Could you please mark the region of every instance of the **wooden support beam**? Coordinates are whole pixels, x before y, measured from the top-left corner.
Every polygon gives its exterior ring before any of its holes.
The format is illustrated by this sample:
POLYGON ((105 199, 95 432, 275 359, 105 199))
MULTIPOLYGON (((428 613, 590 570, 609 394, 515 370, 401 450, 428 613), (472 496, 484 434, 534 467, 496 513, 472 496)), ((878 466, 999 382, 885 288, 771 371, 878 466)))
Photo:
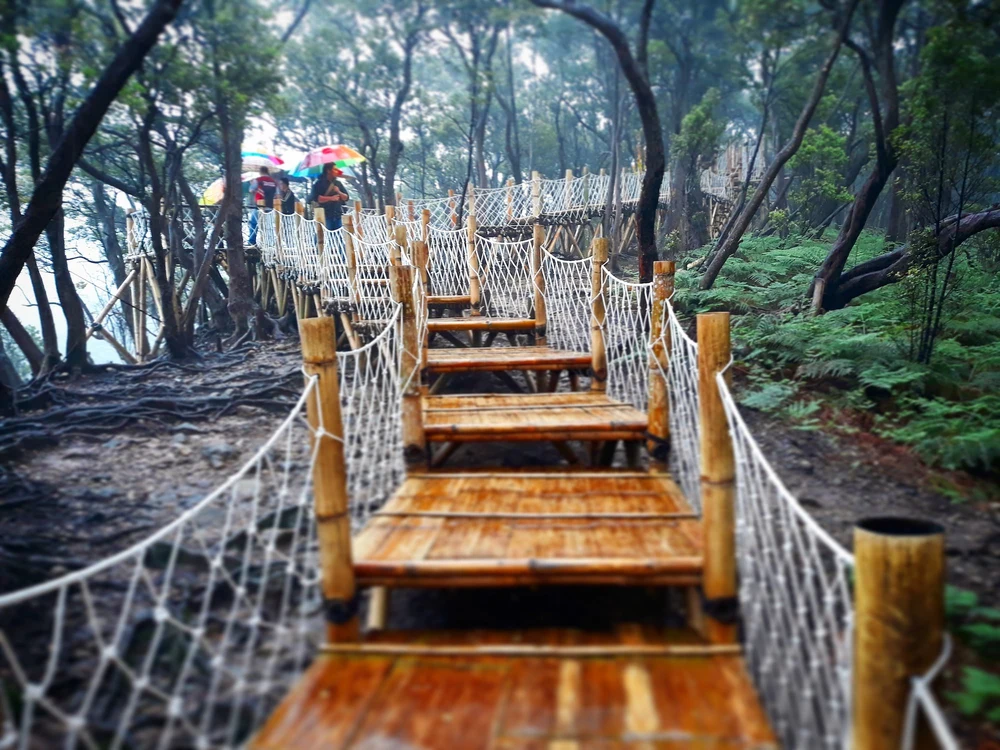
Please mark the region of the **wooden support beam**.
POLYGON ((541 217, 543 209, 541 191, 541 174, 537 171, 533 171, 531 177, 532 181, 531 188, 532 210, 532 215, 536 220, 541 217))
POLYGON ((414 268, 407 266, 391 266, 390 271, 393 299, 402 305, 402 350, 400 360, 400 383, 402 395, 401 420, 404 459, 408 471, 426 470, 428 463, 427 447, 422 414, 420 343, 418 339, 417 313, 414 302, 413 291, 414 268))
POLYGON ((709 619, 705 626, 709 640, 714 643, 735 643, 737 634, 736 621, 737 598, 736 577, 734 481, 735 471, 732 442, 716 379, 716 375, 728 366, 731 357, 729 312, 698 314, 697 319, 700 430, 701 494, 705 544, 704 583, 705 609, 709 619))
MULTIPOLYGON (((467 216, 467 240, 470 287, 470 315, 477 316, 482 315, 480 268, 480 264, 477 249, 477 221, 473 207, 474 203, 470 200, 470 209, 467 216)), ((469 187, 470 196, 473 188, 469 187)))
POLYGON ((394 224, 394 238, 395 242, 391 244, 390 248, 391 252, 390 257, 390 261, 392 265, 401 265, 404 255, 410 258, 412 264, 412 256, 410 252, 406 227, 401 224, 394 224))
POLYGON ((592 372, 591 389, 595 391, 605 391, 607 376, 607 359, 603 329, 606 317, 605 290, 603 267, 608 260, 609 242, 605 237, 594 240, 592 252, 592 309, 591 332, 592 372))
POLYGON ((674 285, 675 263, 671 261, 654 261, 653 293, 650 337, 651 345, 651 354, 649 358, 648 412, 649 420, 647 450, 652 460, 658 464, 658 468, 665 469, 669 458, 670 438, 668 384, 666 377, 669 365, 669 329, 667 318, 668 300, 673 293, 674 285))
MULTIPOLYGON (((904 727, 913 678, 925 674, 939 657, 943 643, 944 621, 945 548, 943 527, 935 523, 909 518, 880 517, 860 521, 854 530, 855 574, 855 633, 853 677, 852 750, 878 750, 903 746, 904 727)), ((911 748, 929 750, 938 746, 929 727, 918 712, 915 741, 911 748)))
POLYGON ((359 634, 355 581, 352 557, 350 520, 348 509, 347 482, 338 380, 335 324, 332 317, 299 319, 299 331, 303 353, 304 370, 307 377, 318 376, 318 382, 307 403, 308 420, 318 442, 313 470, 313 487, 321 576, 321 585, 326 605, 326 628, 328 642, 356 641, 359 634))
POLYGON ((87 331, 86 336, 88 338, 98 329, 106 316, 108 315, 120 298, 125 289, 131 284, 136 274, 136 270, 134 267, 128 274, 123 282, 116 290, 108 302, 93 321, 87 331))

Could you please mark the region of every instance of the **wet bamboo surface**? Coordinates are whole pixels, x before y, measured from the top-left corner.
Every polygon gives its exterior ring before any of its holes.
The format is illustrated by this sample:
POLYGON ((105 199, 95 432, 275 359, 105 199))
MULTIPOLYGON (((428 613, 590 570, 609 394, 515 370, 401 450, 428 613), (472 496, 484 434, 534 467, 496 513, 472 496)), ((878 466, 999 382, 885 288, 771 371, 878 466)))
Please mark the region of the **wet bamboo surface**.
MULTIPOLYGON (((718 647, 700 646, 688 635, 642 633, 602 639, 573 631, 492 634, 478 631, 454 636, 465 642, 528 642, 534 646, 522 654, 445 655, 431 639, 418 636, 408 642, 416 647, 409 653, 323 653, 250 745, 258 750, 286 748, 479 748, 486 750, 658 748, 666 750, 778 748, 738 654, 718 652, 718 647), (582 650, 581 642, 606 649, 582 650), (639 652, 657 647, 665 650, 660 654, 639 652), (685 653, 668 653, 671 646, 686 649, 685 653)), ((377 638, 371 646, 393 644, 377 638)))
POLYGON ((356 575, 360 584, 399 587, 459 587, 552 584, 691 585, 698 582, 702 565, 701 525, 673 482, 667 476, 631 472, 523 473, 515 472, 444 472, 410 476, 386 506, 375 514, 355 538, 353 548, 356 575))
POLYGON ((428 318, 427 323, 428 332, 453 331, 512 331, 519 330, 526 331, 535 329, 535 318, 492 318, 483 316, 449 317, 428 318))
POLYGON ((485 347, 441 349, 433 348, 427 351, 426 370, 433 373, 501 371, 518 370, 544 370, 585 369, 590 367, 591 357, 589 353, 556 350, 545 346, 525 346, 521 347, 485 347))
POLYGON ((428 441, 450 441, 479 442, 488 441, 640 440, 644 439, 647 426, 647 415, 626 404, 612 400, 602 392, 546 393, 512 395, 502 394, 457 397, 449 396, 429 396, 424 398, 424 426, 428 441))

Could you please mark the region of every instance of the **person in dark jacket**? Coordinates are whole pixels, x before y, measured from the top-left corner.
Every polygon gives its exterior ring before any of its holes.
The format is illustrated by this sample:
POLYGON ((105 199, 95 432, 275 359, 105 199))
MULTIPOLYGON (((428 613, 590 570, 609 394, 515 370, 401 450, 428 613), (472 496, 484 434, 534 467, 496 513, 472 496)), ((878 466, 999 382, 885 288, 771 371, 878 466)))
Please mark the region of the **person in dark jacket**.
POLYGON ((282 177, 279 182, 279 196, 281 203, 281 213, 288 215, 295 213, 295 209, 297 198, 290 188, 290 183, 288 177, 282 177))
POLYGON ((326 164, 322 174, 313 185, 309 200, 325 210, 325 225, 330 231, 338 229, 342 226, 342 214, 344 205, 350 199, 345 187, 338 179, 344 173, 331 164, 326 164))

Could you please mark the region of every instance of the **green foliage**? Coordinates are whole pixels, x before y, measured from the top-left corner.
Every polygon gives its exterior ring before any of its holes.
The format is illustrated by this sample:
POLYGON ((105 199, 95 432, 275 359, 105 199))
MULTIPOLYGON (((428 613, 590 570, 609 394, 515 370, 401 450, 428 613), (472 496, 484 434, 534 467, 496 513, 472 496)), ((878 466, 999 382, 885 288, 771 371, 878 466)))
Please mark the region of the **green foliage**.
MULTIPOLYGON (((858 414, 877 434, 910 446, 929 463, 945 468, 992 471, 1000 467, 1000 344, 1000 282, 968 256, 962 256, 960 280, 950 296, 950 316, 944 321, 942 336, 930 365, 912 359, 910 341, 914 325, 902 285, 886 287, 845 308, 817 316, 809 314, 803 294, 828 248, 824 243, 797 237, 786 242, 774 236, 744 240, 739 254, 730 260, 712 291, 695 292, 691 275, 678 275, 677 303, 692 312, 724 308, 738 314, 733 324, 738 357, 749 378, 742 400, 747 406, 776 413, 805 426, 816 426, 820 409, 810 394, 821 390, 824 404, 858 414)), ((865 232, 857 245, 859 263, 882 252, 883 238, 865 232)))
POLYGON ((1000 722, 1000 675, 973 667, 964 667, 963 672, 962 691, 949 693, 948 697, 953 701, 962 713, 968 716, 983 715, 987 721, 1000 722))
POLYGON ((843 170, 847 162, 846 137, 825 124, 815 128, 810 128, 806 133, 799 149, 787 164, 795 172, 799 178, 795 188, 791 191, 790 198, 794 203, 811 205, 824 200, 834 201, 840 203, 851 200, 853 194, 843 185, 843 170))
POLYGON ((705 94, 699 103, 693 107, 682 120, 681 131, 673 140, 671 147, 675 159, 687 161, 693 169, 698 166, 705 167, 713 160, 718 148, 719 142, 726 128, 726 121, 716 116, 721 100, 719 89, 711 88, 705 94))

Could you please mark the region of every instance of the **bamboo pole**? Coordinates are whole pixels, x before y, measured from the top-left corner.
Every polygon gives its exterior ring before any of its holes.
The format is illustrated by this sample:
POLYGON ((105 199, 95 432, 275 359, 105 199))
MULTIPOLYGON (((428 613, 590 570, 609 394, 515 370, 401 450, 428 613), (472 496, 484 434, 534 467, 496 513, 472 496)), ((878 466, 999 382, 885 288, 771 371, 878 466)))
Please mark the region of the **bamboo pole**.
POLYGON ((137 360, 141 362, 148 352, 146 309, 145 259, 143 255, 139 258, 138 267, 136 304, 135 303, 137 317, 136 332, 137 360))
POLYGON ((311 428, 317 432, 316 454, 313 469, 313 486, 322 588, 326 606, 327 640, 334 643, 358 639, 357 597, 352 559, 351 539, 343 440, 344 435, 341 413, 338 381, 335 325, 332 317, 299 319, 298 324, 303 353, 304 371, 307 376, 319 376, 314 393, 307 401, 307 416, 311 428))
POLYGON ((531 176, 532 182, 531 186, 532 208, 532 215, 536 220, 541 217, 542 211, 541 182, 541 174, 537 171, 533 171, 531 176))
POLYGON ((107 330, 99 326, 95 331, 97 336, 112 346, 122 359, 125 362, 129 364, 137 364, 136 360, 123 344, 107 330))
POLYGON ((458 222, 455 200, 455 193, 454 189, 448 189, 449 203, 450 218, 452 226, 457 228, 458 222))
POLYGON ((565 187, 564 208, 568 210, 573 207, 572 198, 573 169, 567 169, 565 173, 565 187))
MULTIPOLYGON (((470 201, 470 209, 467 216, 467 239, 470 286, 470 316, 478 316, 482 315, 481 296, 480 264, 477 249, 477 221, 474 209, 474 202, 470 201)), ((473 191, 470 186, 470 196, 473 191)))
POLYGON ((735 547, 734 456, 726 417, 715 376, 728 366, 730 358, 730 325, 728 312, 701 314, 697 315, 701 477, 701 493, 705 546, 703 589, 705 597, 706 627, 708 638, 712 643, 732 643, 736 641, 736 568, 735 547))
POLYGON ((412 265, 412 257, 408 242, 408 237, 406 227, 401 224, 395 224, 394 229, 395 241, 391 246, 391 253, 390 260, 393 265, 401 265, 403 256, 409 257, 412 265))
POLYGON ((279 254, 282 253, 283 247, 281 227, 282 220, 281 205, 281 199, 276 197, 273 202, 275 229, 275 241, 277 250, 279 254))
POLYGON ((146 274, 156 310, 162 324, 166 317, 162 306, 161 295, 161 289, 156 277, 152 262, 151 262, 148 257, 142 256, 142 262, 145 266, 146 274))
POLYGON ((323 230, 325 227, 325 209, 321 207, 317 207, 314 212, 317 235, 317 246, 319 254, 323 254, 324 244, 324 235, 323 230))
POLYGON ((422 399, 420 391, 421 371, 419 355, 420 345, 418 338, 417 312, 413 292, 414 269, 409 266, 393 266, 390 270, 393 298, 402 305, 402 348, 400 368, 400 379, 402 394, 401 423, 404 458, 408 471, 427 470, 427 448, 422 416, 422 399))
POLYGON ((412 199, 408 199, 407 203, 408 219, 411 222, 416 221, 416 216, 414 203, 412 199))
POLYGON ((344 217, 344 230, 345 251, 348 279, 348 287, 349 301, 353 309, 353 318, 357 320, 360 301, 357 289, 357 266, 356 253, 353 240, 355 230, 353 217, 348 215, 344 217))
POLYGON ((535 342, 539 346, 546 345, 547 314, 545 298, 545 284, 542 259, 543 259, 542 247, 545 237, 544 227, 536 223, 533 227, 533 243, 531 259, 534 283, 535 342))
POLYGON ((134 226, 134 216, 133 218, 134 209, 130 209, 127 213, 126 220, 126 244, 130 255, 135 252, 137 242, 136 242, 134 226))
POLYGON ((513 220, 513 189, 515 184, 513 176, 507 180, 506 185, 505 198, 507 223, 511 223, 513 220))
POLYGON ((582 179, 584 180, 583 193, 583 202, 585 210, 590 208, 590 177, 589 168, 585 166, 582 170, 582 179))
POLYGON ((429 209, 423 209, 421 212, 421 237, 423 242, 429 243, 429 238, 431 214, 429 209))
POLYGON ((668 371, 669 355, 669 329, 666 318, 667 301, 673 293, 674 285, 675 263, 671 261, 654 261, 653 294, 651 314, 651 355, 649 359, 648 437, 647 449, 658 469, 665 470, 669 455, 670 440, 668 384, 665 375, 668 371))
POLYGON ((120 296, 131 283, 135 276, 137 270, 133 269, 128 274, 123 282, 116 290, 108 302, 93 321, 87 331, 86 336, 88 338, 97 330, 104 319, 114 307, 115 303, 119 301, 120 296))
POLYGON ((399 264, 399 248, 393 245, 392 240, 397 236, 395 233, 395 206, 387 205, 385 209, 386 235, 390 244, 390 263, 399 264))
POLYGON ((591 390, 602 392, 606 390, 607 370, 607 359, 603 329, 606 317, 605 288, 603 274, 603 266, 608 261, 609 243, 606 238, 599 238, 594 241, 592 251, 592 308, 591 331, 592 371, 591 390))
MULTIPOLYGON (((938 658, 942 648, 944 624, 944 534, 941 525, 916 519, 884 517, 867 519, 858 523, 854 532, 855 571, 855 632, 853 682, 852 750, 874 750, 901 747, 912 678, 925 674, 938 658)), ((938 747, 926 722, 919 718, 914 748, 921 750, 938 747)))

